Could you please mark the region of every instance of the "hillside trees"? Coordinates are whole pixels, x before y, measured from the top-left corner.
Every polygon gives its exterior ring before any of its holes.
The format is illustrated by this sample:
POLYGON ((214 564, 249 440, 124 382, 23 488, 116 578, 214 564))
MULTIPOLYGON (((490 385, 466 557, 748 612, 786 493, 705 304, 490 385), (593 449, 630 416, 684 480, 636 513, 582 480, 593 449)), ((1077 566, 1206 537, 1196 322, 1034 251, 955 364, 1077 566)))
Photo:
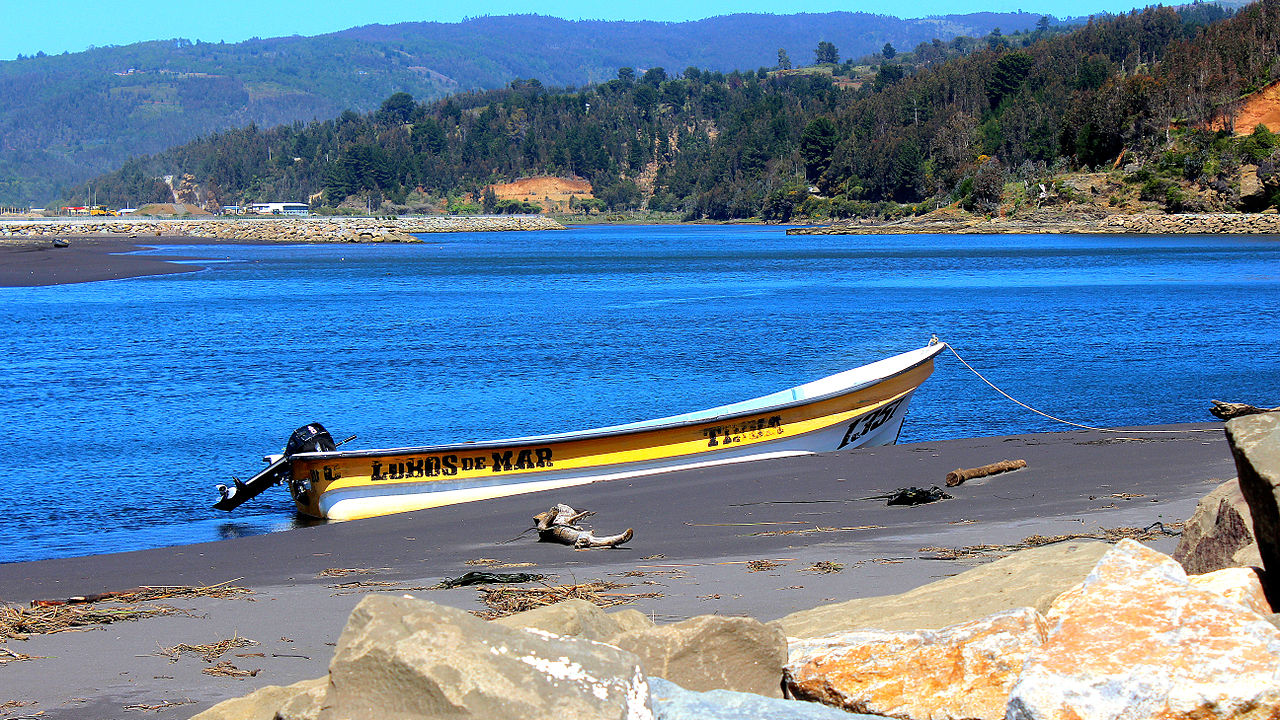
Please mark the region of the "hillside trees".
MULTIPOLYGON (((1280 0, 1266 0, 1231 19, 1205 24, 1222 12, 1197 5, 1181 10, 1158 7, 1092 22, 1073 32, 990 36, 982 42, 927 43, 893 56, 881 49, 882 66, 853 83, 822 73, 714 72, 691 67, 676 75, 660 67, 622 69, 608 82, 575 91, 553 90, 534 80, 516 80, 500 91, 465 93, 429 105, 392 93, 373 114, 344 113, 331 121, 261 130, 253 126, 223 133, 131 164, 94 184, 105 200, 116 191, 141 197, 155 176, 188 172, 215 183, 235 199, 303 198, 322 190, 328 205, 362 194, 398 199, 416 190, 439 197, 469 193, 478 198, 489 183, 540 174, 575 175, 589 179, 605 209, 649 208, 715 219, 881 211, 887 203, 916 204, 930 198, 988 210, 1006 179, 1034 180, 1052 166, 1096 167, 1114 162, 1122 151, 1159 158, 1183 127, 1206 123, 1246 91, 1274 81, 1275 63, 1259 58, 1280 49, 1280 0)), ((1212 144, 1179 155, 1198 177, 1225 171, 1208 158, 1212 144)))

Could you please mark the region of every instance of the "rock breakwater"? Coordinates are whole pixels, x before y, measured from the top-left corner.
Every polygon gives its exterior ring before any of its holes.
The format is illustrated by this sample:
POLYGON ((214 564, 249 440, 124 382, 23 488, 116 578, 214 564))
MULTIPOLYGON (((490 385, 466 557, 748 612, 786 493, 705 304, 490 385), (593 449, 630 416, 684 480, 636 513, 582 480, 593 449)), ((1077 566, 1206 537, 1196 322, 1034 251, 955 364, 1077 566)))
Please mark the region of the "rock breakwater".
POLYGON ((841 221, 828 226, 789 229, 786 233, 801 235, 946 233, 961 234, 1157 234, 1162 235, 1185 234, 1280 234, 1280 214, 1270 213, 1132 214, 1106 214, 1097 212, 1065 214, 1039 212, 1026 216, 988 218, 961 213, 941 211, 936 213, 890 221, 857 220, 841 221))
POLYGON ((129 218, 16 221, 0 222, 0 238, 30 239, 76 236, 99 236, 133 238, 172 236, 238 241, 323 243, 328 242, 413 242, 417 233, 559 230, 565 227, 552 219, 538 216, 427 216, 406 218, 223 218, 177 219, 129 218))

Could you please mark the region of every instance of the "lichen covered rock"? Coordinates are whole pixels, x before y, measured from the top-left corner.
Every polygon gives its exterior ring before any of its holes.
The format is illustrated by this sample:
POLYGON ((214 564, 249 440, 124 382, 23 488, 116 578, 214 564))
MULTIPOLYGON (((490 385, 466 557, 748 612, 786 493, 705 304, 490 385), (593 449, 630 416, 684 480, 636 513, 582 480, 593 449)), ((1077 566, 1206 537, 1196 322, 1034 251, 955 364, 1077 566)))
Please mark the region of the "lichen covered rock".
POLYGON ((1004 716, 1007 698, 1030 652, 1044 642, 1048 630, 1045 618, 1032 608, 1018 608, 938 630, 888 632, 873 630, 853 631, 791 642, 791 657, 784 676, 787 689, 797 698, 811 700, 853 711, 916 720, 959 720, 963 718, 997 719, 1004 716))
POLYGON ((1103 558, 1081 586, 1061 595, 1046 614, 1051 624, 1048 640, 1032 652, 1008 701, 1007 720, 1201 720, 1271 718, 1280 716, 1280 631, 1259 613, 1232 597, 1224 597, 1214 585, 1231 577, 1191 581, 1175 560, 1133 541, 1123 540, 1103 558))

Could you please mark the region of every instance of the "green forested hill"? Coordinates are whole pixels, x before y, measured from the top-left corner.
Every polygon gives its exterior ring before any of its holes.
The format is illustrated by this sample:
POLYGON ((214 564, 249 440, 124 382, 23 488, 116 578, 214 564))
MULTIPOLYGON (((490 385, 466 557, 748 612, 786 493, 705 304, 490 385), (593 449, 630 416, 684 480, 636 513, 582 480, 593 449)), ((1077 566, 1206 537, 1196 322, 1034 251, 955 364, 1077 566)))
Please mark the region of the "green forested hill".
POLYGON ((153 153, 218 130, 255 124, 260 127, 334 117, 345 109, 366 113, 397 90, 428 101, 454 92, 504 87, 513 78, 537 78, 547 85, 572 86, 611 79, 619 67, 697 67, 723 71, 773 66, 782 47, 799 63, 810 63, 818 41, 830 41, 847 58, 878 51, 886 41, 905 48, 936 38, 985 34, 997 26, 1007 32, 1032 27, 1039 16, 1023 13, 992 13, 911 20, 859 13, 788 15, 733 15, 686 23, 569 21, 537 16, 485 17, 454 24, 424 23, 361 27, 324 36, 257 39, 231 45, 169 40, 0 62, 0 203, 45 202, 62 189, 116 167, 133 155, 153 153))
POLYGON ((1070 33, 991 34, 977 42, 923 43, 906 53, 887 47, 872 66, 827 65, 786 72, 623 72, 614 80, 580 91, 551 91, 538 82, 518 81, 505 90, 469 93, 430 103, 417 103, 406 94, 392 95, 373 113, 269 130, 241 128, 134 162, 95 183, 105 199, 160 199, 169 191, 153 179, 158 175, 189 173, 225 201, 300 198, 323 191, 316 204, 336 205, 349 197, 403 205, 413 196, 479 195, 487 183, 538 174, 578 175, 591 180, 606 207, 676 210, 693 219, 820 217, 919 210, 957 201, 977 210, 992 209, 1010 181, 1052 186, 1051 176, 1063 170, 1121 167, 1145 198, 1175 209, 1213 200, 1186 196, 1197 187, 1222 194, 1245 163, 1280 165, 1280 141, 1266 132, 1242 139, 1202 128, 1241 95, 1279 79, 1274 50, 1280 45, 1280 0, 1263 0, 1228 19, 1215 6, 1159 7, 1093 22, 1070 33))

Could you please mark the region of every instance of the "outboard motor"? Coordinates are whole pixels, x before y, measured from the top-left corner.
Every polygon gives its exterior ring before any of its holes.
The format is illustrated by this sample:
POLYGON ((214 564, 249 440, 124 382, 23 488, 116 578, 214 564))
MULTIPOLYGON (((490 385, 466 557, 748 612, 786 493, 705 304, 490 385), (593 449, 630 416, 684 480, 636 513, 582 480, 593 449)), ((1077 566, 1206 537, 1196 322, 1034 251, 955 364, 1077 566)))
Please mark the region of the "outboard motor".
POLYGON ((330 433, 319 423, 311 423, 293 431, 283 451, 285 457, 300 453, 319 452, 329 452, 335 450, 336 446, 330 433))
MULTIPOLYGON (((295 454, 317 452, 327 452, 335 450, 336 446, 330 433, 319 423, 311 423, 295 430, 291 435, 283 451, 285 461, 295 454)), ((308 495, 311 489, 309 480, 305 478, 290 478, 287 472, 284 476, 291 496, 297 504, 305 506, 308 502, 308 495)))
MULTIPOLYGON (((213 508, 230 511, 261 493, 268 487, 290 480, 289 459, 293 454, 332 451, 337 448, 331 436, 321 423, 310 423, 295 430, 290 436, 281 456, 272 460, 268 466, 246 482, 233 478, 234 486, 217 485, 221 497, 213 508)), ((302 501, 308 489, 307 483, 289 483, 289 490, 295 500, 302 501)))

